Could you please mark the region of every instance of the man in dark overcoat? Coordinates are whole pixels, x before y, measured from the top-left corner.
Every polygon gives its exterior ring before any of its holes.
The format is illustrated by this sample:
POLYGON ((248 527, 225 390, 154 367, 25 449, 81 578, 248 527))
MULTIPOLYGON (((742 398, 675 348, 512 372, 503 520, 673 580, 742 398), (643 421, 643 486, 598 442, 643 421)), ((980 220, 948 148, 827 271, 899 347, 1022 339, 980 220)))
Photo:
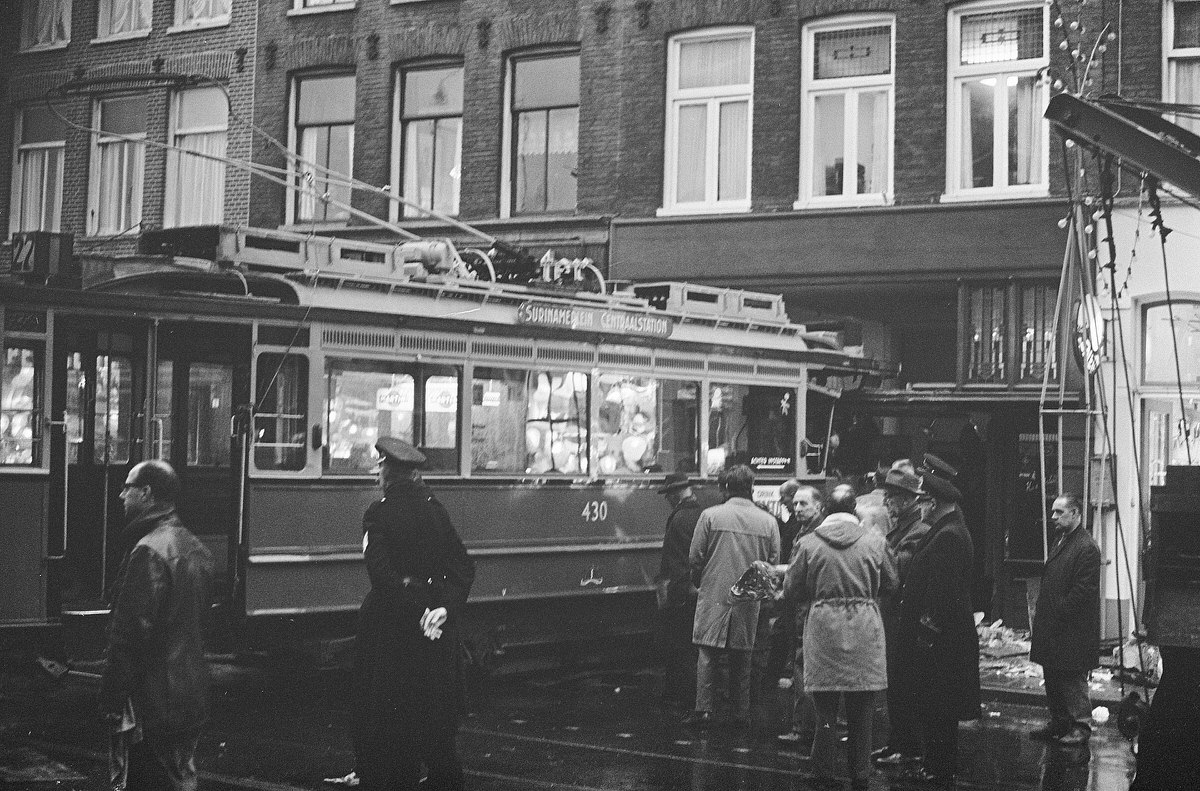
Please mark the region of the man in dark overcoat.
POLYGON ((417 471, 425 456, 403 440, 385 436, 375 445, 381 456, 380 483, 385 495, 369 507, 364 517, 364 551, 371 588, 360 610, 356 683, 358 718, 356 725, 357 769, 363 791, 417 788, 423 763, 428 775, 422 789, 462 789, 463 773, 454 743, 465 706, 458 624, 476 571, 443 506, 423 484, 417 471))
POLYGON ((928 532, 930 527, 923 519, 919 499, 925 494, 910 462, 903 469, 899 461, 883 480, 884 504, 889 516, 891 529, 887 536, 887 542, 895 558, 900 585, 897 593, 883 600, 882 609, 886 639, 887 670, 889 681, 886 695, 889 725, 888 743, 871 754, 874 762, 886 765, 901 765, 918 761, 921 753, 920 732, 915 709, 915 690, 904 683, 906 678, 899 665, 900 661, 898 635, 900 604, 899 595, 903 592, 915 548, 928 532))
POLYGON ((696 589, 691 580, 689 553, 696 524, 703 510, 686 473, 674 472, 668 475, 658 493, 665 496, 672 509, 667 521, 657 584, 661 644, 665 668, 663 698, 667 704, 691 706, 695 696, 696 650, 691 641, 696 605, 696 589))
POLYGON ((923 787, 953 788, 956 782, 958 722, 980 718, 980 688, 978 642, 972 610, 971 577, 973 566, 973 544, 960 508, 961 492, 952 484, 934 475, 926 475, 921 482, 930 506, 925 518, 930 528, 913 550, 900 607, 897 635, 900 683, 912 691, 924 746, 923 764, 902 778, 920 781, 923 787))
POLYGON ((1098 664, 1100 627, 1099 592, 1101 560, 1100 550, 1083 523, 1081 500, 1077 494, 1065 493, 1053 502, 1051 515, 1056 531, 1043 572, 1033 620, 1030 660, 1043 666, 1044 686, 1051 719, 1047 726, 1030 731, 1031 737, 1071 745, 1084 744, 1090 737, 1090 703, 1088 693, 1088 673, 1098 664))

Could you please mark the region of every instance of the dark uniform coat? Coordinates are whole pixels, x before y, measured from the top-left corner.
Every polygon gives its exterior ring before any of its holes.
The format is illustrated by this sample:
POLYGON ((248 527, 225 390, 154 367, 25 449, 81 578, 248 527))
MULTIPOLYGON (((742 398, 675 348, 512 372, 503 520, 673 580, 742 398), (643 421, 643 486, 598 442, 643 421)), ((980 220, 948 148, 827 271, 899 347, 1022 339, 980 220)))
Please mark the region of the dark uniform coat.
POLYGON ((362 521, 366 538, 365 555, 371 588, 360 610, 356 676, 359 713, 358 748, 368 753, 400 750, 415 753, 452 735, 465 709, 458 624, 476 569, 442 505, 423 484, 400 482, 389 485, 383 498, 369 507, 362 521), (448 616, 439 640, 425 638, 419 623, 424 611, 445 606, 448 616))
POLYGON ((973 620, 970 577, 973 567, 973 544, 957 504, 941 504, 927 516, 929 530, 915 548, 907 569, 899 610, 897 640, 898 664, 904 683, 916 693, 916 705, 936 719, 968 720, 980 717, 980 691, 978 639, 973 620))
POLYGON ((1073 530, 1052 549, 1044 568, 1033 621, 1030 660, 1055 673, 1086 673, 1098 664, 1100 627, 1099 590, 1101 558, 1099 548, 1086 529, 1081 525, 1073 530))
POLYGON ((665 608, 694 607, 696 592, 691 580, 689 557, 690 546, 697 522, 703 509, 695 495, 680 501, 673 509, 668 519, 665 533, 659 572, 657 581, 666 588, 665 608))

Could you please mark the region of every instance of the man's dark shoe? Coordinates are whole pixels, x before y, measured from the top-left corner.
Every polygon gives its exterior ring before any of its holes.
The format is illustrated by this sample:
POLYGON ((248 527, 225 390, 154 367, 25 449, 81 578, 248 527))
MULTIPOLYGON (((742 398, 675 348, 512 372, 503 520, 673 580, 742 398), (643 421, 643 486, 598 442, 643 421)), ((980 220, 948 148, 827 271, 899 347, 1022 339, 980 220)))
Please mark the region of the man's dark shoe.
POLYGON ((872 760, 875 764, 885 766, 900 766, 915 763, 920 760, 919 756, 910 753, 906 753, 890 747, 886 746, 871 753, 872 760))
POLYGON ((710 726, 714 721, 714 716, 712 712, 702 711, 693 711, 685 716, 682 721, 685 726, 697 728, 704 728, 710 726))
POLYGON ((1067 746, 1077 746, 1085 744, 1089 741, 1091 733, 1087 728, 1077 727, 1065 734, 1053 737, 1052 741, 1058 745, 1067 746))
POLYGON ((1028 734, 1030 739, 1042 741, 1053 741, 1064 734, 1060 728, 1048 723, 1047 725, 1032 729, 1028 734))

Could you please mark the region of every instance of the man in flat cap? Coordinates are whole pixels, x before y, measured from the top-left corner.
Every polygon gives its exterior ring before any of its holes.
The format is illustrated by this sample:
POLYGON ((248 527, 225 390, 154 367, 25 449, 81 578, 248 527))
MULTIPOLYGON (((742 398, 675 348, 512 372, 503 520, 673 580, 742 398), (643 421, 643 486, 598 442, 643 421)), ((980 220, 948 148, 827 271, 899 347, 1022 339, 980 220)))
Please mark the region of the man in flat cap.
POLYGON ((463 773, 454 742, 465 706, 457 625, 476 571, 442 504, 426 489, 416 469, 426 460, 416 448, 399 438, 383 437, 375 446, 380 455, 379 481, 385 495, 369 507, 363 519, 365 557, 371 588, 360 610, 356 686, 360 721, 356 725, 357 768, 361 789, 417 789, 423 763, 428 775, 421 789, 462 789, 463 773))
POLYGON ((689 554, 692 538, 702 509, 686 473, 671 472, 657 492, 665 497, 672 510, 667 520, 659 572, 656 581, 658 596, 660 639, 665 667, 663 701, 669 705, 690 706, 695 696, 696 650, 692 643, 692 631, 695 613, 697 592, 691 580, 689 554))
MULTIPOLYGON (((877 764, 900 765, 919 761, 921 750, 915 707, 915 691, 900 680, 908 677, 900 669, 899 632, 900 596, 896 594, 883 602, 883 611, 889 683, 887 698, 890 725, 888 743, 871 754, 877 764)), ((931 528, 923 519, 919 500, 925 493, 917 476, 910 465, 906 467, 897 462, 883 480, 884 500, 892 525, 887 537, 888 544, 895 556, 900 585, 898 591, 903 593, 907 580, 908 567, 916 547, 931 528)))
POLYGON ((924 762, 901 779, 915 780, 935 788, 953 788, 957 762, 958 721, 978 719, 980 707, 978 640, 972 612, 971 577, 973 566, 973 545, 959 506, 962 496, 956 486, 927 470, 921 484, 929 503, 924 519, 929 528, 913 546, 906 564, 903 598, 898 609, 895 635, 898 675, 890 680, 912 696, 924 746, 924 762))

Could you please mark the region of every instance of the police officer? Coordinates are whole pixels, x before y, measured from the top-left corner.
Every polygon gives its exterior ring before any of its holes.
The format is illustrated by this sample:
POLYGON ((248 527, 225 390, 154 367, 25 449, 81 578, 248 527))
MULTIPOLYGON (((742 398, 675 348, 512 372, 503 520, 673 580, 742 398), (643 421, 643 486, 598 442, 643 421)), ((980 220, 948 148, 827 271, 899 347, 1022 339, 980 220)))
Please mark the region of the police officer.
POLYGON ((462 789, 463 773, 454 742, 465 705, 457 627, 476 570, 442 505, 425 486, 417 470, 426 458, 410 444, 395 437, 383 437, 375 446, 380 455, 379 477, 384 496, 368 508, 363 520, 365 557, 371 588, 360 610, 356 680, 358 721, 356 725, 357 769, 362 789, 416 789, 424 765, 428 776, 421 789, 462 789))

